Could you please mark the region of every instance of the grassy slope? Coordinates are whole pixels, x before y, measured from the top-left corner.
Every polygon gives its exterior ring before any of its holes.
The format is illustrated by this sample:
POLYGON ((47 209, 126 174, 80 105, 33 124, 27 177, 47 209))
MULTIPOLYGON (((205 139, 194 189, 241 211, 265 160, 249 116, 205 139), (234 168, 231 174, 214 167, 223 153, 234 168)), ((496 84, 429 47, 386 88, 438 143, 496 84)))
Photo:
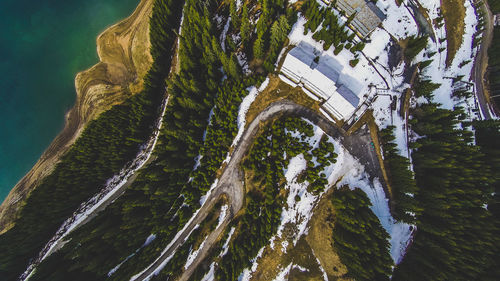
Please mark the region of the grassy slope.
POLYGON ((446 65, 451 65, 456 53, 462 44, 463 36, 465 32, 465 21, 464 23, 465 13, 464 0, 441 0, 441 9, 445 20, 446 30, 446 36, 448 45, 447 50, 446 65))

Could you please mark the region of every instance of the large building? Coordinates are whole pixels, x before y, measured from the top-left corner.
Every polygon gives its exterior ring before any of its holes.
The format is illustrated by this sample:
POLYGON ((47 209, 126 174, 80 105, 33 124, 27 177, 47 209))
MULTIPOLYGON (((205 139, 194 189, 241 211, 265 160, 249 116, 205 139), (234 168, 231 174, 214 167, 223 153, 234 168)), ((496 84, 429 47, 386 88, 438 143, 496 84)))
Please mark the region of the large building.
POLYGON ((361 37, 365 37, 370 34, 373 30, 379 26, 382 21, 386 18, 385 14, 372 2, 367 2, 364 0, 337 0, 336 3, 337 8, 338 8, 345 13, 347 17, 349 17, 354 14, 355 14, 353 19, 350 25, 361 37))
POLYGON ((315 98, 322 101, 322 108, 338 120, 347 119, 353 114, 359 103, 359 97, 351 91, 347 85, 343 85, 338 82, 341 74, 342 68, 340 64, 333 64, 331 58, 327 59, 319 56, 320 52, 310 45, 306 43, 302 42, 288 53, 281 68, 281 73, 296 84, 300 85, 308 91, 314 94, 315 98))

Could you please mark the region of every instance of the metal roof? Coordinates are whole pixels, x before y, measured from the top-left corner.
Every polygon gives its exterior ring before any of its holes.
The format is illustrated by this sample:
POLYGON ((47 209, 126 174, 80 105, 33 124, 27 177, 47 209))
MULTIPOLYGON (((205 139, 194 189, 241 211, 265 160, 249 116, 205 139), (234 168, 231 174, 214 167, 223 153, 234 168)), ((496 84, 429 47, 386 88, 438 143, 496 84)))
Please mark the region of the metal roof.
POLYGON ((352 105, 355 107, 357 107, 359 103, 360 100, 358 96, 354 94, 351 90, 344 85, 341 85, 341 86, 337 88, 337 92, 352 105))

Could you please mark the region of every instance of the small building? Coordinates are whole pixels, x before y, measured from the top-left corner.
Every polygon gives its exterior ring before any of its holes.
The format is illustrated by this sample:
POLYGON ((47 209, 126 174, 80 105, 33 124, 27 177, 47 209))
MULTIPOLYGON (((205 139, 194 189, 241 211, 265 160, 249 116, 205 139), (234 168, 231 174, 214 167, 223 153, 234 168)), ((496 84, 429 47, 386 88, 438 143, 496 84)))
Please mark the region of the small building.
POLYGON ((377 28, 386 17, 384 13, 372 2, 367 2, 364 0, 337 0, 336 3, 337 8, 338 8, 345 13, 348 18, 354 14, 354 17, 350 24, 353 29, 357 32, 359 36, 363 38, 370 34, 373 30, 377 28))
POLYGON ((497 14, 493 16, 493 22, 494 26, 500 26, 500 14, 497 14))
POLYGON ((339 78, 343 67, 339 64, 334 64, 331 57, 323 57, 317 56, 320 52, 310 45, 306 43, 302 42, 288 53, 281 68, 281 73, 294 83, 301 86, 309 92, 313 94, 315 99, 322 101, 322 108, 338 120, 348 119, 356 109, 359 103, 359 99, 348 87, 348 85, 343 85, 339 84, 339 78))

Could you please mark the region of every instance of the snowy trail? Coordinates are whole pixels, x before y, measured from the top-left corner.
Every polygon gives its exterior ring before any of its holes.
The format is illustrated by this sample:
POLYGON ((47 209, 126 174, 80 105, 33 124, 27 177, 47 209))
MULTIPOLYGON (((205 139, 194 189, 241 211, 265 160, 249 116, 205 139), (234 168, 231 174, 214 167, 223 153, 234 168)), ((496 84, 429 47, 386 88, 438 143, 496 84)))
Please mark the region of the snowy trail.
POLYGON ((109 179, 99 193, 80 205, 73 215, 64 222, 55 234, 44 247, 36 259, 31 262, 25 272, 19 278, 19 280, 28 280, 30 276, 34 273, 34 269, 46 258, 59 249, 64 245, 63 239, 74 230, 87 222, 89 218, 101 209, 112 203, 124 190, 129 179, 148 162, 156 145, 157 141, 162 125, 163 117, 165 113, 169 98, 168 95, 161 105, 161 115, 157 118, 152 135, 146 143, 141 148, 135 159, 131 161, 116 175, 109 179))

